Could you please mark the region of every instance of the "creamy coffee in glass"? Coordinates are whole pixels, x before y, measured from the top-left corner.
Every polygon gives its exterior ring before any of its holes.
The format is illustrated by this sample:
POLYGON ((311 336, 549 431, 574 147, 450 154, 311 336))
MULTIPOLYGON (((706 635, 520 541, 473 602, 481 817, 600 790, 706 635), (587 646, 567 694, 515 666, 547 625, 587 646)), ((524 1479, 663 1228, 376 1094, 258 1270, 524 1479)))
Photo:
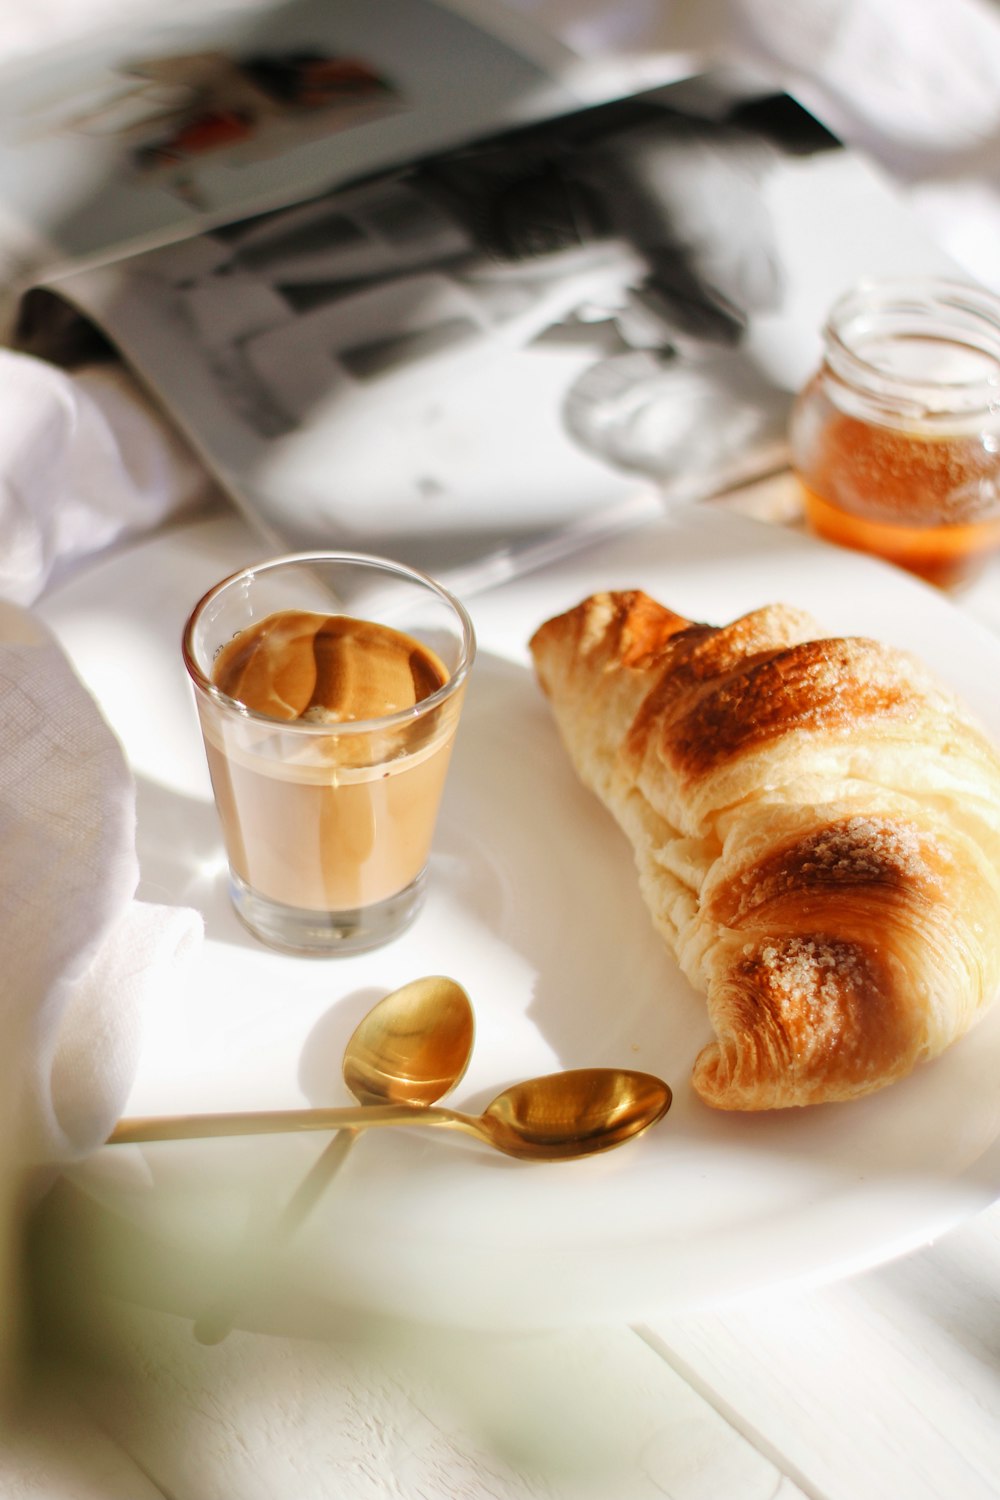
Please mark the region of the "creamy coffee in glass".
POLYGON ((351 953, 386 942, 411 922, 423 902, 427 864, 464 691, 475 650, 471 621, 461 603, 426 575, 387 560, 358 554, 316 552, 277 558, 222 580, 197 604, 184 630, 184 661, 194 686, 211 778, 229 863, 231 895, 238 915, 255 935, 274 947, 311 954, 351 953))

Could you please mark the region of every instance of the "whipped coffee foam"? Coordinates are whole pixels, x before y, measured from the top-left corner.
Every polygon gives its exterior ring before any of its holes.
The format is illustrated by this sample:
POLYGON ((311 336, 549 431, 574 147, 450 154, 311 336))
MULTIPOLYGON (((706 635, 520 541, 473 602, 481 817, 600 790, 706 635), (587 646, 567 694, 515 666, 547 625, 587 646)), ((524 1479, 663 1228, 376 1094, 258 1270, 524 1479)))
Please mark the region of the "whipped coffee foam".
POLYGON ((413 706, 439 689, 448 680, 447 670, 430 649, 407 634, 386 626, 350 617, 287 609, 270 615, 245 629, 224 647, 213 668, 213 682, 225 694, 253 711, 286 721, 301 719, 323 722, 345 722, 380 718, 413 706))

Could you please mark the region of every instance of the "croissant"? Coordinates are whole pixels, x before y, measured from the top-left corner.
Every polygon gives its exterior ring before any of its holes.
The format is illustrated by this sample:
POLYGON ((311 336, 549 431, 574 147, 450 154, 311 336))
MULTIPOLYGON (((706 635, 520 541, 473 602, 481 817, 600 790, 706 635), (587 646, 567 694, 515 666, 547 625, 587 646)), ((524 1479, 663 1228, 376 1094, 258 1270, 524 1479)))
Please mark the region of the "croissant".
POLYGON ((1000 987, 1000 755, 968 713, 912 656, 866 638, 826 638, 808 614, 779 604, 759 609, 721 628, 690 622, 636 590, 599 593, 540 627, 529 642, 536 673, 576 773, 608 808, 633 846, 642 894, 656 925, 692 985, 705 994, 715 1039, 697 1055, 691 1082, 703 1101, 722 1110, 757 1110, 846 1100, 876 1091, 941 1053, 981 1016, 1000 987))

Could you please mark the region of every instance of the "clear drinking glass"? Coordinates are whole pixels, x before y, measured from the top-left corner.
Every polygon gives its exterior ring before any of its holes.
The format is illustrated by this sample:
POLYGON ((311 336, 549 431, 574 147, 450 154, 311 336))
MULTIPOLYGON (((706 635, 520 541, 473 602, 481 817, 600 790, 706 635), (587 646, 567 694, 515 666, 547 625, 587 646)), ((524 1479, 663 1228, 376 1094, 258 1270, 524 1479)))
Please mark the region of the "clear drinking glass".
MULTIPOLYGON (((389 560, 360 554, 311 552, 280 557, 243 570, 219 582, 197 603, 183 631, 183 656, 194 690, 230 871, 230 890, 237 914, 256 937, 273 946, 307 955, 345 954, 387 943, 412 921, 423 903, 428 859, 467 679, 475 654, 474 628, 462 604, 429 576, 389 560), (355 629, 344 621, 361 621, 411 639, 413 652, 403 658, 441 671, 422 683, 427 695, 398 709, 358 718, 276 717, 225 693, 212 677, 235 650, 245 651, 267 621, 290 610, 331 621, 330 630, 355 629)), ((336 672, 343 677, 367 670, 356 641, 336 640, 336 672)))

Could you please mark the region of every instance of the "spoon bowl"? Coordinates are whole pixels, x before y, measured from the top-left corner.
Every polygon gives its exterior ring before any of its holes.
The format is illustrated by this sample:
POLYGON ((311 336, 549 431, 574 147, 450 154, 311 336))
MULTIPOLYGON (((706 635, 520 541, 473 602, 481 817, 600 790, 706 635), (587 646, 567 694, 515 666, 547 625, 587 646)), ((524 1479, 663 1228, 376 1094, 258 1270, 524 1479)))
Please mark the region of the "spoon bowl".
POLYGON ((433 1104, 458 1084, 468 1067, 474 1040, 474 1018, 471 1004, 464 988, 445 976, 429 976, 409 982, 377 1003, 357 1026, 346 1047, 342 1065, 344 1082, 361 1105, 397 1103, 419 1106, 433 1104))
POLYGON ((598 1153, 619 1146, 664 1117, 672 1101, 671 1089, 660 1079, 645 1073, 612 1069, 581 1069, 557 1073, 519 1083, 500 1093, 469 1129, 505 1153, 520 1159, 557 1160, 598 1153))

